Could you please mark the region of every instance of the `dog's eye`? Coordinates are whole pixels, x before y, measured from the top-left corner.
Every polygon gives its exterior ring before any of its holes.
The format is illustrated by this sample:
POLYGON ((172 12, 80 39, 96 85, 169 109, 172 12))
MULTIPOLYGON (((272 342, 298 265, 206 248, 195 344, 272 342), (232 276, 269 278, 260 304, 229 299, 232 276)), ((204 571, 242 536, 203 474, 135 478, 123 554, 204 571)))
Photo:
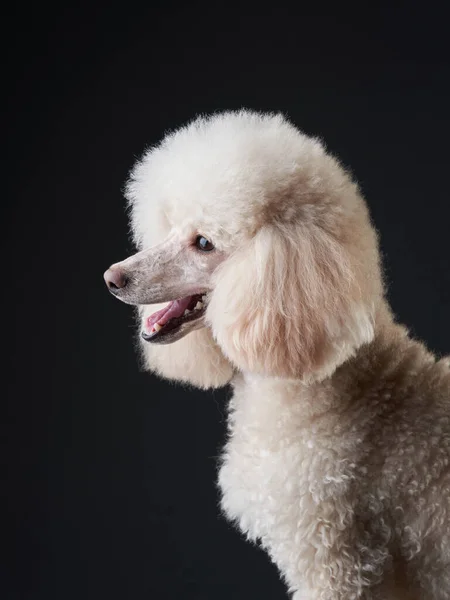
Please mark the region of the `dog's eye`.
POLYGON ((204 237, 200 235, 196 237, 195 244, 195 245, 197 249, 204 251, 210 251, 214 250, 214 246, 209 240, 204 237))

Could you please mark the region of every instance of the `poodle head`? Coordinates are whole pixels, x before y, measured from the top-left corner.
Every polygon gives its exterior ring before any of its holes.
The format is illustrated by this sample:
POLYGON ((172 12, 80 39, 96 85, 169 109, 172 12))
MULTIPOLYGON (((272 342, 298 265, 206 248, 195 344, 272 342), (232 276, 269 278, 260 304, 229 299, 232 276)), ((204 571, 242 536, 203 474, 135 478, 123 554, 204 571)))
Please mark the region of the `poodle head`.
POLYGON ((276 377, 295 378, 306 382, 323 379, 373 338, 375 312, 383 294, 376 235, 356 184, 318 140, 305 136, 280 115, 264 115, 242 110, 201 118, 166 136, 161 144, 145 153, 132 171, 126 191, 130 207, 132 233, 139 252, 121 263, 114 264, 105 275, 109 289, 121 300, 139 306, 143 355, 148 366, 163 376, 208 388, 225 384, 236 370, 276 377))

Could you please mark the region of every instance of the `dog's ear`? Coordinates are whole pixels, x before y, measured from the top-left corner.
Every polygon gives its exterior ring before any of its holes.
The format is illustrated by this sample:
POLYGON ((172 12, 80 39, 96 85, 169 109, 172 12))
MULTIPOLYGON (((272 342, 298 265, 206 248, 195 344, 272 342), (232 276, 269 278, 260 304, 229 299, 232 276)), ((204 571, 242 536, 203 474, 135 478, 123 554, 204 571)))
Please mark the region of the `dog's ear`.
POLYGON ((262 228, 245 248, 236 253, 218 269, 216 283, 207 314, 215 338, 226 356, 240 369, 267 375, 300 379, 307 382, 322 379, 332 374, 335 369, 354 353, 359 346, 372 340, 374 334, 372 296, 366 293, 353 257, 344 251, 344 246, 320 227, 296 225, 284 229, 268 226, 262 228))

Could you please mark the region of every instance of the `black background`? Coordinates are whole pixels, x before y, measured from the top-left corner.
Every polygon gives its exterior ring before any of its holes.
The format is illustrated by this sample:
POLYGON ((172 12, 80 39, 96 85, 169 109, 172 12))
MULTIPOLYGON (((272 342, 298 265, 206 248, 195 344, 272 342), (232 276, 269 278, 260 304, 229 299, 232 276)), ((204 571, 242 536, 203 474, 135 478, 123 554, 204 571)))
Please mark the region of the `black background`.
POLYGON ((133 345, 133 311, 108 295, 102 279, 104 269, 132 252, 121 190, 130 167, 146 146, 199 113, 244 107, 285 112, 302 130, 322 137, 359 180, 381 235, 391 301, 397 316, 437 353, 449 353, 449 117, 450 95, 446 19, 430 3, 393 5, 359 14, 339 8, 335 15, 319 5, 315 16, 296 2, 297 13, 285 6, 243 6, 157 3, 138 5, 95 2, 89 5, 19 6, 2 21, 7 42, 7 170, 2 202, 4 245, 1 275, 3 286, 3 348, 7 367, 3 380, 8 402, 5 413, 7 475, 4 514, 11 536, 5 536, 4 585, 7 600, 154 599, 274 599, 287 597, 274 567, 260 550, 246 543, 219 514, 215 484, 216 460, 224 439, 227 389, 212 393, 184 390, 140 371, 133 345))

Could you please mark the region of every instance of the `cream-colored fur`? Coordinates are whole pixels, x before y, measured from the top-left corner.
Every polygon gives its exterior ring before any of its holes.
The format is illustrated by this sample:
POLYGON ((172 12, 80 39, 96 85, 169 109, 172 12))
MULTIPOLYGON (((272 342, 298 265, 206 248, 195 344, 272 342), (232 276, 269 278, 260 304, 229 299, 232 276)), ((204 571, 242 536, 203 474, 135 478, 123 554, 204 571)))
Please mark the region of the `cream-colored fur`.
MULTIPOLYGON (((134 239, 139 250, 149 249, 152 263, 169 248, 178 270, 186 274, 185 285, 194 283, 195 274, 208 276, 209 301, 203 326, 168 346, 141 342, 146 365, 161 376, 205 388, 218 387, 230 382, 234 391, 229 410, 229 435, 218 474, 224 512, 250 540, 259 540, 277 565, 294 599, 323 600, 389 599, 450 600, 450 366, 448 358, 438 360, 396 323, 385 298, 376 233, 357 185, 318 140, 307 137, 280 116, 240 111, 197 120, 167 136, 160 145, 149 150, 133 170, 127 188, 134 239), (179 239, 181 246, 199 232, 216 245, 217 265, 166 244, 165 239, 179 239)), ((177 280, 169 266, 154 275, 147 293, 173 288, 177 280)), ((134 280, 141 293, 146 284, 144 271, 134 280)), ((141 319, 156 310, 157 306, 140 307, 141 319)))

